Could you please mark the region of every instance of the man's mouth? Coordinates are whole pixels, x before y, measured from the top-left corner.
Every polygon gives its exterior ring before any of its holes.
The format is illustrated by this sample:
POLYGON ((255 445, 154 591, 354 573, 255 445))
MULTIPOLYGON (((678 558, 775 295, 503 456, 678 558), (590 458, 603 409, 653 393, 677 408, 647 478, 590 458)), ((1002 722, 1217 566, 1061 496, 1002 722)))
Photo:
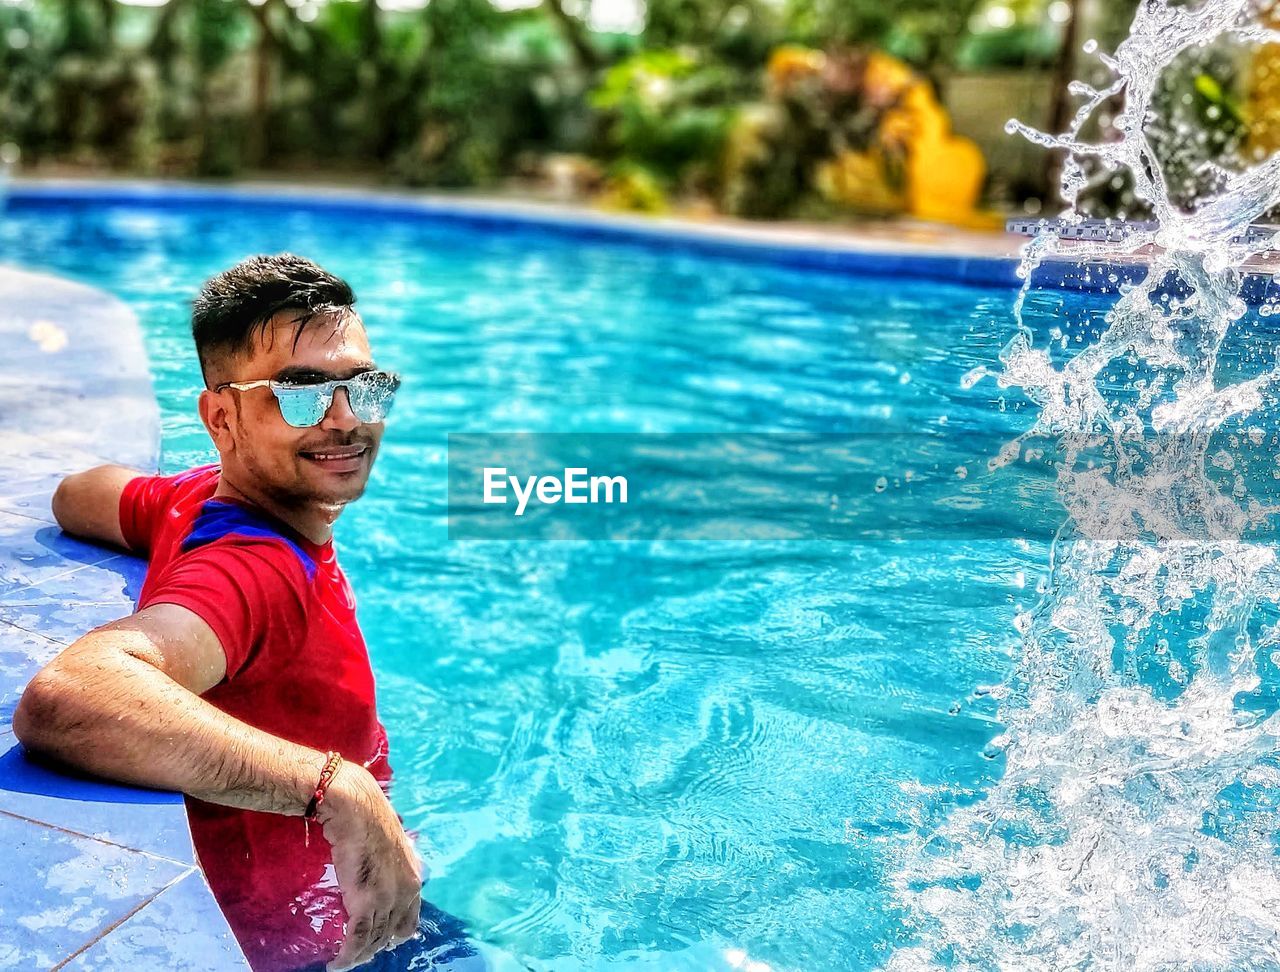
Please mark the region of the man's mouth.
POLYGON ((327 471, 338 473, 349 473, 359 471, 369 447, 365 445, 358 446, 328 447, 322 449, 301 451, 300 456, 327 471))

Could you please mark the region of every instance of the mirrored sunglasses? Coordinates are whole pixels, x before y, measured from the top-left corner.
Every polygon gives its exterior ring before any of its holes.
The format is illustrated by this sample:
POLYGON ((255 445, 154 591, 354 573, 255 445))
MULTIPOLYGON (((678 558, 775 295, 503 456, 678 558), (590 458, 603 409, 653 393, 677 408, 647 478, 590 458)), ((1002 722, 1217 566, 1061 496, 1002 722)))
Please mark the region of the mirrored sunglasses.
POLYGON ((229 387, 244 391, 264 386, 270 388, 279 405, 282 417, 287 424, 296 428, 305 428, 319 424, 331 406, 334 395, 339 388, 345 388, 353 414, 363 423, 370 424, 384 421, 391 408, 401 380, 399 374, 383 371, 361 373, 349 379, 310 383, 287 383, 268 379, 221 383, 214 391, 229 387))

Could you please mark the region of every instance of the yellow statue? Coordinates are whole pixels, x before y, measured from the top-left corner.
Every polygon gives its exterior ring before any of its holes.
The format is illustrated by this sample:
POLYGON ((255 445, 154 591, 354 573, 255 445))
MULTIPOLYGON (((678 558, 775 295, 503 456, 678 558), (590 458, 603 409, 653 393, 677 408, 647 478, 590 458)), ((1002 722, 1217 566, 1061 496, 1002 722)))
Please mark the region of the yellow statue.
POLYGON ((886 145, 899 147, 905 157, 908 212, 917 218, 950 222, 966 222, 972 219, 986 176, 985 160, 980 150, 971 140, 952 134, 949 115, 937 101, 929 84, 918 78, 911 82, 898 105, 886 112, 879 129, 880 138, 886 145))
MULTIPOLYGON (((819 166, 814 178, 818 189, 828 198, 866 212, 906 212, 920 219, 965 223, 973 222, 986 174, 986 164, 981 152, 971 140, 953 134, 948 114, 935 98, 930 84, 900 60, 878 51, 868 54, 862 80, 862 97, 867 104, 885 110, 878 125, 875 144, 866 152, 846 150, 819 166), (903 168, 902 190, 895 189, 888 172, 895 159, 903 168)), ((821 61, 803 56, 796 48, 779 49, 770 63, 770 75, 788 79, 808 71, 820 70, 821 61)))
MULTIPOLYGON (((1252 155, 1251 161, 1260 161, 1269 157, 1280 149, 1280 44, 1267 44, 1259 47, 1254 56, 1250 67, 1246 116, 1248 120, 1249 132, 1246 151, 1252 155)), ((1280 28, 1280 7, 1273 7, 1262 15, 1265 25, 1273 29, 1280 28)))

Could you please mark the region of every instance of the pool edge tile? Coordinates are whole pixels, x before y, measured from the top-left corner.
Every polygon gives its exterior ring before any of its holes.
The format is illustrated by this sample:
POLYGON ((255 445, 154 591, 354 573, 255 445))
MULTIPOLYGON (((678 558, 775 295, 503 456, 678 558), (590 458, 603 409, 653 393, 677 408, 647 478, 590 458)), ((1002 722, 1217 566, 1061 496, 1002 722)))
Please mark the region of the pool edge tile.
POLYGON ((165 886, 141 906, 108 929, 63 963, 62 968, 83 972, 124 968, 129 962, 140 963, 143 968, 162 968, 176 972, 226 972, 249 969, 248 964, 198 869, 193 869, 165 886), (166 937, 178 934, 184 953, 189 945, 191 954, 174 954, 166 937), (179 927, 183 921, 192 923, 190 930, 179 927))
MULTIPOLYGON (((8 564, 8 580, 0 588, 0 637, 11 639, 0 732, 0 824, 21 835, 10 847, 10 861, 20 874, 36 874, 41 865, 59 866, 50 849, 71 853, 82 889, 74 893, 27 879, 16 883, 14 905, 51 928, 60 927, 56 915, 79 912, 79 922, 106 921, 82 942, 62 931, 73 952, 58 956, 59 965, 93 952, 101 943, 126 941, 120 933, 152 923, 179 956, 186 948, 193 968, 209 968, 200 945, 173 933, 182 916, 172 903, 157 910, 157 902, 190 902, 197 922, 192 932, 204 943, 232 938, 196 861, 182 795, 119 786, 56 771, 28 760, 12 731, 11 716, 22 688, 47 659, 98 623, 128 614, 145 566, 137 559, 111 548, 85 544, 59 531, 48 504, 60 475, 108 462, 145 470, 157 468, 159 453, 159 413, 141 331, 135 313, 118 298, 83 283, 0 264, 0 293, 6 306, 6 335, 28 335, 30 322, 53 322, 66 340, 55 350, 17 340, 0 371, 0 400, 25 406, 0 415, 0 565, 8 564), (167 881, 139 905, 117 909, 128 900, 114 884, 120 864, 167 881), (39 437, 28 431, 33 421, 46 423, 39 437), (17 375, 38 375, 19 384, 17 375)), ((47 951, 42 941, 32 952, 7 953, 7 960, 38 967, 47 951)), ((248 969, 238 948, 220 968, 248 969)))

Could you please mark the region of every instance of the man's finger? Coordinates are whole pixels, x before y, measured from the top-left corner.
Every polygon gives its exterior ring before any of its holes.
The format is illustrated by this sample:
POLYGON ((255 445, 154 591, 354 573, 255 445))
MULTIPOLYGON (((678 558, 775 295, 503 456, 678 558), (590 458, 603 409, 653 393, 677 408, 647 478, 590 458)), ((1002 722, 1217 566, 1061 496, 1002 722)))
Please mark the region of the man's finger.
POLYGON ((369 943, 361 961, 367 961, 375 955, 389 946, 392 932, 391 921, 391 911, 381 911, 375 917, 369 943))
POLYGON ((381 908, 373 913, 369 935, 363 948, 354 958, 351 964, 358 966, 370 961, 389 944, 391 912, 389 909, 381 908))
POLYGON ((412 928, 416 930, 419 924, 420 911, 423 899, 419 893, 415 893, 411 898, 409 908, 410 913, 409 922, 412 928))
POLYGON ((395 947, 413 938, 418 932, 419 907, 420 899, 415 896, 412 902, 396 912, 391 928, 392 934, 392 947, 395 947))
POLYGON ((347 931, 338 955, 327 967, 328 972, 343 972, 358 965, 360 956, 366 949, 372 930, 373 916, 367 913, 353 918, 348 924, 347 931))

